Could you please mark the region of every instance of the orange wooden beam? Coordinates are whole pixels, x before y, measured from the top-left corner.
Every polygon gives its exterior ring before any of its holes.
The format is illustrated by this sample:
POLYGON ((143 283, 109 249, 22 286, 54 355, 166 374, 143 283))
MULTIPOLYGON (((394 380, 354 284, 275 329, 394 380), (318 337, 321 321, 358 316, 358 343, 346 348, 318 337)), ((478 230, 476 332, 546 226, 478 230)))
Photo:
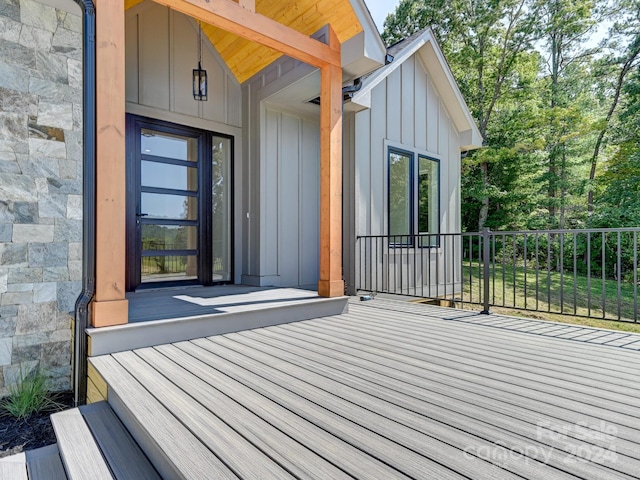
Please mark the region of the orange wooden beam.
POLYGON ((154 0, 155 2, 169 7, 177 11, 241 37, 268 47, 303 62, 319 68, 329 64, 341 68, 340 44, 324 44, 272 19, 249 10, 240 5, 248 5, 253 0, 239 0, 240 4, 230 0, 154 0))
MULTIPOLYGON (((325 297, 332 297, 344 295, 344 282, 342 276, 342 101, 342 68, 334 65, 327 65, 321 68, 320 143, 320 277, 318 285, 318 295, 325 297)), ((332 27, 329 24, 329 47, 340 49, 339 41, 332 27)))
POLYGON ((96 0, 96 194, 96 290, 92 310, 92 325, 96 327, 128 323, 128 304, 125 298, 125 135, 125 13, 124 2, 111 0, 96 0))
POLYGON ((242 7, 252 12, 255 12, 255 0, 233 0, 237 3, 242 7))

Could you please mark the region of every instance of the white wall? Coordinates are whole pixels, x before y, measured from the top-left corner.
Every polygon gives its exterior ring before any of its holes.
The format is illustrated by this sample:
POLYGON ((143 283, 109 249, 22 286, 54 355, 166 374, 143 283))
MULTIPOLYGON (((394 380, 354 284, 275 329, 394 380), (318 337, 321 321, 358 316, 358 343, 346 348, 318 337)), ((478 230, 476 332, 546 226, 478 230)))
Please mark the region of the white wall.
MULTIPOLYGON (((388 179, 387 146, 402 147, 440 160, 440 233, 456 233, 460 231, 460 142, 459 135, 421 60, 414 54, 371 91, 371 108, 353 114, 353 119, 346 118, 345 139, 345 162, 354 162, 345 166, 345 195, 353 196, 353 203, 345 202, 345 217, 354 217, 353 226, 345 225, 345 236, 353 239, 358 235, 388 235, 387 203, 388 179)), ((449 292, 459 280, 458 268, 454 279, 453 263, 449 263, 445 270, 444 257, 451 254, 455 246, 451 244, 431 249, 387 249, 387 245, 381 241, 377 253, 363 244, 363 251, 347 251, 345 269, 347 285, 353 288, 357 281, 355 277, 359 261, 369 263, 369 258, 378 258, 380 263, 360 279, 360 283, 381 285, 385 288, 394 288, 402 283, 403 288, 427 284, 448 284, 449 292), (426 274, 438 270, 439 274, 437 280, 434 274, 426 274)))

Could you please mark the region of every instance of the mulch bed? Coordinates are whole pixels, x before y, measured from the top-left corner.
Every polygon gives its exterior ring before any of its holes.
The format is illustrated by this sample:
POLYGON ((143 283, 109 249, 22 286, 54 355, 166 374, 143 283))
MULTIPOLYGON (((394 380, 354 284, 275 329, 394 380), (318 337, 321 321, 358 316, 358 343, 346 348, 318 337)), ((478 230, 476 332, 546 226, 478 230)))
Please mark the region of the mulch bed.
MULTIPOLYGON (((18 420, 11 416, 4 415, 0 417, 0 458, 10 455, 56 443, 56 438, 49 417, 52 411, 47 411, 34 414, 23 420, 18 420)), ((71 408, 73 404, 73 394, 70 392, 57 393, 54 400, 67 408, 71 408)))

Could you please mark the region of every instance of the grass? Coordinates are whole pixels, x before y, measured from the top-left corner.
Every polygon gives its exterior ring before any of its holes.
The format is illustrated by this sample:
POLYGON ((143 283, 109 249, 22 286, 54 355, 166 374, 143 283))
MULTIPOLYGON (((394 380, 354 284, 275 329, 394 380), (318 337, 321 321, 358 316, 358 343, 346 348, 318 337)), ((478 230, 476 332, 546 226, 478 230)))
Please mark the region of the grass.
POLYGON ((54 411, 64 408, 61 404, 53 400, 46 386, 46 378, 43 372, 39 369, 34 369, 32 372, 26 375, 21 371, 20 377, 17 383, 9 388, 9 395, 0 400, 0 406, 3 415, 9 415, 19 419, 25 419, 35 413, 46 411, 54 411))
MULTIPOLYGON (((599 277, 590 279, 586 276, 576 275, 574 282, 573 273, 547 272, 547 269, 538 271, 538 291, 536 296, 536 273, 535 269, 518 266, 495 264, 490 280, 490 296, 491 310, 496 313, 515 314, 532 318, 640 333, 640 324, 634 322, 634 299, 636 294, 633 283, 614 280, 603 280, 599 277), (620 299, 620 306, 618 312, 618 294, 620 299)), ((464 282, 463 299, 467 302, 482 303, 483 294, 482 275, 482 266, 476 262, 470 265, 467 261, 463 266, 464 282)), ((464 308, 477 308, 467 303, 464 308)))

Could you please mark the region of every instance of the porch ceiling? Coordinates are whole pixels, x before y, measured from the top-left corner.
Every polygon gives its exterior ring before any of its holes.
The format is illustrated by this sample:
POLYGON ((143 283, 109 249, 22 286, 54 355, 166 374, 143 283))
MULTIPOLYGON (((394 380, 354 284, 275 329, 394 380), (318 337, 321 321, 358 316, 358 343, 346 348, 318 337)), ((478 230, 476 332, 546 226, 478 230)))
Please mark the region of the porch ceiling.
MULTIPOLYGON (((362 31, 363 27, 349 0, 256 0, 256 13, 263 15, 306 35, 310 35, 317 31, 327 24, 331 24, 340 42, 343 43, 362 31)), ((203 31, 209 39, 240 83, 246 80, 280 57, 281 53, 245 39, 208 24, 203 24, 203 31)), ((124 0, 126 9, 131 8, 145 0, 124 0)))

